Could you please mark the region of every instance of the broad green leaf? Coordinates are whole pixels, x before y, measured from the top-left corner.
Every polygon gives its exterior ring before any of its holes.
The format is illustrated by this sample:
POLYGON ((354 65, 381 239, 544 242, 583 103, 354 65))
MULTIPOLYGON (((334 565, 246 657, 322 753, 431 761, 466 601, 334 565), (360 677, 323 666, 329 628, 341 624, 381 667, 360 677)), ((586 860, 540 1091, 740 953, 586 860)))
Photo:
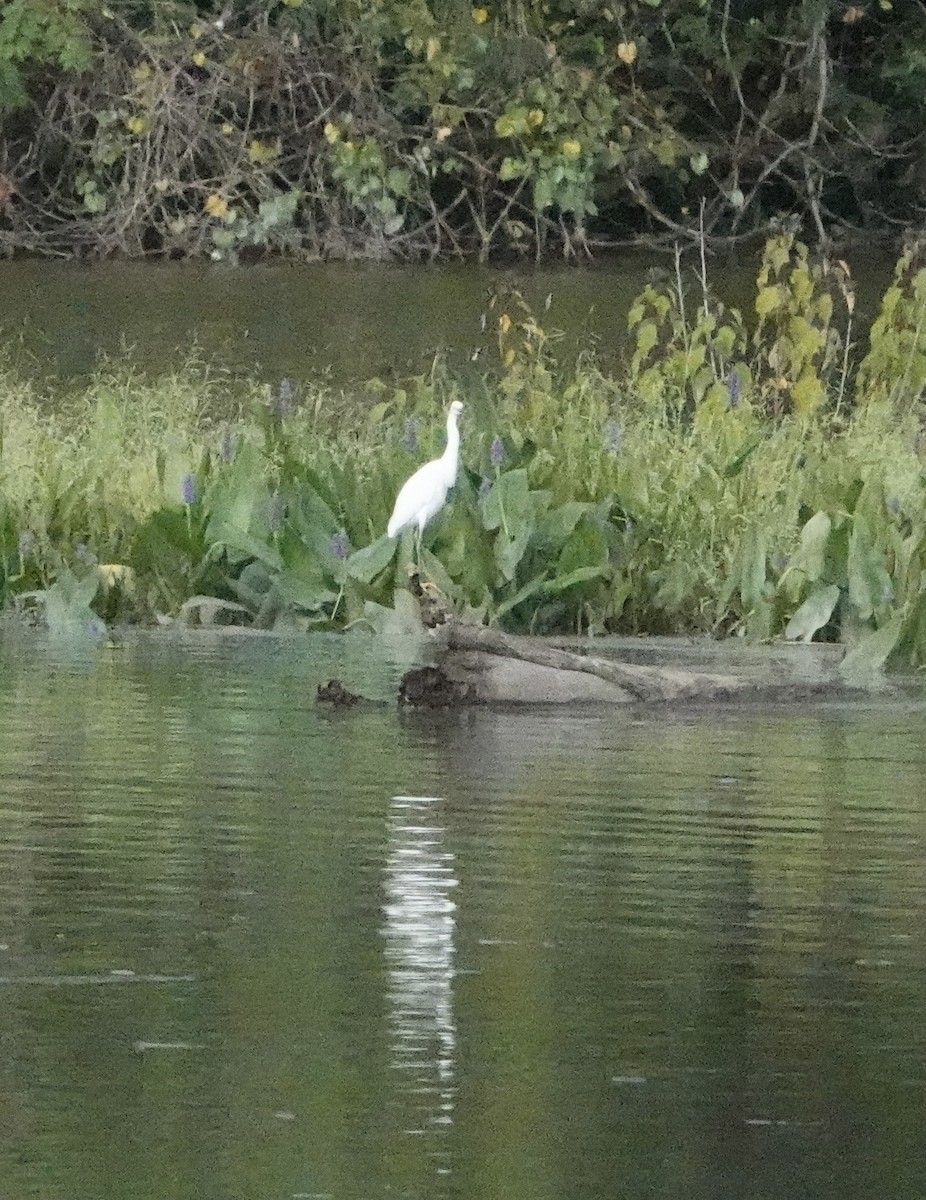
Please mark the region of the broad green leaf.
POLYGON ((228 540, 216 544, 224 548, 230 562, 240 562, 244 558, 254 558, 264 563, 272 570, 282 569, 283 563, 279 552, 272 542, 257 537, 247 532, 230 529, 226 531, 229 536, 228 540))
POLYGON ((608 564, 608 547, 603 531, 598 527, 587 522, 578 524, 564 545, 557 562, 556 579, 566 578, 581 570, 591 569, 599 574, 603 573, 608 564))
POLYGON ((823 403, 826 397, 824 386, 818 375, 809 367, 794 384, 791 390, 791 397, 793 405, 796 411, 804 415, 808 415, 817 411, 823 403))
POLYGON ((506 156, 500 165, 499 172, 499 178, 504 181, 510 181, 511 179, 518 178, 525 174, 528 168, 528 164, 522 159, 516 159, 509 156, 506 156))
POLYGON ((627 316, 627 324, 629 329, 635 327, 643 318, 645 312, 644 305, 638 301, 631 306, 627 316))
POLYGON ((272 570, 277 571, 281 588, 288 588, 293 581, 298 581, 298 588, 308 587, 317 589, 330 586, 334 580, 340 581, 344 573, 345 564, 335 561, 331 555, 320 556, 291 530, 285 530, 279 539, 279 554, 281 563, 265 562, 272 570))
POLYGON ((637 329, 637 351, 640 355, 644 356, 648 354, 656 344, 658 337, 658 332, 657 327, 654 321, 648 320, 642 322, 637 329))
POLYGON ((290 518, 295 528, 306 543, 314 548, 321 557, 327 553, 331 538, 340 528, 340 523, 328 503, 313 489, 303 489, 298 499, 290 508, 290 518))
POLYGON ((354 552, 347 560, 347 572, 349 576, 364 583, 371 583, 391 562, 395 553, 396 541, 384 535, 371 544, 354 552))
POLYGON ((533 521, 520 526, 517 535, 512 538, 506 536, 503 530, 496 536, 494 549, 495 559, 504 579, 509 582, 514 579, 517 568, 523 557, 533 531, 533 521))
POLYGON ((274 573, 262 562, 256 561, 247 564, 234 583, 235 591, 243 602, 253 608, 258 609, 268 594, 272 591, 274 584, 274 573))
POLYGON ((849 546, 848 568, 849 598, 851 604, 861 618, 868 619, 892 597, 893 591, 890 577, 884 565, 883 556, 873 544, 866 522, 857 513, 854 518, 849 546))
POLYGON ((729 479, 735 477, 741 473, 750 458, 762 444, 763 439, 759 438, 748 445, 723 469, 722 474, 723 478, 729 479))
POLYGON ((554 182, 549 172, 544 172, 535 179, 532 199, 535 212, 542 212, 551 207, 554 201, 554 182))
POLYGON ((832 584, 817 586, 792 616, 785 630, 785 637, 790 640, 810 642, 817 631, 829 622, 840 596, 840 588, 832 584))
POLYGON ((515 537, 524 524, 532 521, 533 509, 530 497, 528 478, 526 469, 520 468, 503 473, 496 481, 486 496, 482 506, 483 518, 483 528, 490 531, 501 528, 505 530, 509 537, 515 537))
MULTIPOLYGON (((198 522, 188 520, 189 513, 176 507, 160 509, 152 513, 135 532, 129 564, 137 576, 145 577, 155 573, 160 579, 170 582, 172 591, 177 587, 184 590, 189 572, 208 553, 198 522)), ((189 598, 184 594, 179 600, 189 598)))
POLYGON ((335 600, 337 593, 319 576, 301 576, 292 572, 283 572, 276 584, 280 597, 293 607, 311 612, 316 612, 335 600))
POLYGON ((249 442, 239 446, 233 463, 227 465, 207 488, 203 503, 209 515, 205 536, 209 543, 237 543, 237 534, 254 532, 254 522, 266 513, 269 493, 265 479, 266 467, 258 448, 249 442))
POLYGON ((855 646, 847 652, 839 668, 840 674, 848 680, 859 679, 879 672, 897 645, 903 626, 903 614, 896 614, 882 627, 863 636, 855 646))
POLYGON ((451 603, 459 592, 440 560, 426 548, 422 546, 421 555, 421 568, 423 576, 441 592, 451 603))
POLYGON ((807 521, 801 532, 801 542, 799 562, 794 565, 799 565, 810 581, 816 581, 823 573, 827 542, 832 529, 832 520, 826 512, 819 511, 807 521))
POLYGON ((732 354, 737 342, 737 333, 735 329, 729 325, 722 325, 716 332, 714 339, 714 344, 719 354, 724 357, 728 357, 732 354))
POLYGON ((740 595, 747 612, 754 610, 764 599, 767 575, 767 538, 764 529, 753 527, 744 539, 739 565, 740 595))
POLYGON ((544 576, 538 576, 533 579, 516 591, 514 595, 505 600, 492 610, 491 619, 492 624, 497 623, 513 609, 539 591, 544 585, 544 576))
POLYGON ((607 567, 604 563, 597 566, 579 567, 565 574, 559 574, 552 580, 544 584, 544 591, 553 594, 561 592, 577 584, 591 580, 604 578, 607 574, 607 567))
POLYGON ((562 542, 571 535, 581 517, 585 515, 591 507, 587 502, 567 501, 567 502, 545 513, 538 525, 538 536, 557 543, 562 542))

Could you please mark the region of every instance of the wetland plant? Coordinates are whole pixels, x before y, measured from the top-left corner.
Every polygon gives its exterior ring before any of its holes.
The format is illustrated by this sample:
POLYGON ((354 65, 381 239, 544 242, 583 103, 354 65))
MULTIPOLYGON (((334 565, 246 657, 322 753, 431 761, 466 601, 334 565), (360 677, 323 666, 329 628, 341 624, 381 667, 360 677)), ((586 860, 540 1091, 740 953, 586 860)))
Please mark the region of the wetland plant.
POLYGON ((443 411, 454 398, 468 402, 461 467, 452 499, 425 533, 421 566, 459 612, 516 630, 702 634, 848 640, 855 665, 926 664, 926 492, 922 458, 923 394, 926 387, 926 269, 912 250, 901 261, 858 364, 843 352, 838 288, 792 239, 770 241, 757 289, 755 328, 716 301, 702 282, 697 303, 686 297, 681 276, 663 290, 648 285, 629 313, 633 350, 625 371, 609 375, 585 357, 568 370, 555 367, 534 316, 520 303, 500 322, 498 369, 469 391, 440 365, 398 387, 372 380, 355 394, 307 384, 299 407, 281 384, 270 407, 259 384, 230 385, 195 363, 152 383, 125 368, 103 367, 76 399, 50 415, 28 380, 0 368, 0 553, 4 605, 43 594, 50 621, 74 610, 81 619, 146 619, 179 613, 194 596, 243 607, 255 624, 324 628, 371 621, 409 583, 404 563, 384 529, 410 454, 439 453, 443 411))

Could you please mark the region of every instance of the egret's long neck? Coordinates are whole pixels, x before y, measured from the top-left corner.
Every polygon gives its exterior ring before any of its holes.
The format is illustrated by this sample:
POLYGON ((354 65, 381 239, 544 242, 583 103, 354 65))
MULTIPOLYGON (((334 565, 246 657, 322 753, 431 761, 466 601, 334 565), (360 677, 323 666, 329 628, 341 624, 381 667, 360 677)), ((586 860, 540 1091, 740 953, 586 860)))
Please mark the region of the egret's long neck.
POLYGON ((447 438, 445 451, 442 456, 442 461, 455 479, 459 460, 459 445, 460 441, 457 421, 458 413, 451 411, 448 416, 447 425, 447 438))

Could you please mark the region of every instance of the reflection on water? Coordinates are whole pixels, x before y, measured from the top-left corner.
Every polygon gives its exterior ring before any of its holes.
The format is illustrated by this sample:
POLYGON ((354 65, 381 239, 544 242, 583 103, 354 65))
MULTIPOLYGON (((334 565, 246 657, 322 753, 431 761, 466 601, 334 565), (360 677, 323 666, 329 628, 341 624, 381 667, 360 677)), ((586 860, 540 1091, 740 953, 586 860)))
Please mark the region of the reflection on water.
MULTIPOLYGON (((626 315, 636 294, 654 277, 671 278, 672 257, 628 249, 588 270, 559 266, 493 269, 471 266, 415 267, 378 264, 259 264, 242 270, 194 263, 112 263, 92 265, 24 259, 4 262, 0 304, 0 330, 11 353, 21 342, 38 372, 71 375, 92 370, 98 354, 118 355, 130 347, 139 366, 159 373, 195 340, 205 359, 233 372, 255 373, 274 382, 285 376, 296 380, 329 372, 336 383, 427 370, 436 351, 444 351, 463 368, 478 345, 486 350, 477 369, 492 359, 492 342, 479 331, 489 291, 514 284, 538 313, 544 311, 544 327, 566 335, 548 347, 571 363, 577 350, 597 347, 606 363, 619 358, 626 346, 626 315)), ((866 329, 894 263, 857 247, 849 255, 858 295, 857 328, 866 329)), ((714 258, 711 280, 725 301, 751 312, 758 258, 740 251, 735 259, 714 258)))
MULTIPOLYGON (((395 796, 391 803, 383 934, 390 981, 388 996, 390 1006, 392 1067, 398 1074, 400 1091, 409 1099, 407 1133, 431 1136, 452 1124, 455 1081, 456 1033, 453 1010, 455 905, 450 895, 457 884, 452 853, 444 847, 445 829, 433 821, 434 810, 442 801, 428 797, 395 796)), ((425 1152, 438 1161, 438 1172, 448 1174, 449 1151, 428 1146, 425 1152)))
POLYGON ((919 1200, 926 1192, 922 1114, 926 1088, 926 795, 923 697, 805 708, 400 714, 387 705, 331 715, 313 705, 316 683, 335 674, 360 692, 387 695, 395 664, 375 663, 370 640, 137 637, 117 653, 0 639, 0 1200, 279 1200, 400 1196, 413 1200, 654 1200, 919 1200))
POLYGON ((241 271, 199 264, 112 263, 93 267, 25 260, 3 263, 4 286, 0 291, 0 327, 12 351, 21 341, 40 371, 72 375, 92 370, 97 354, 118 355, 128 346, 141 367, 159 373, 195 340, 202 356, 224 368, 276 381, 285 375, 295 380, 329 373, 336 383, 428 370, 436 351, 445 351, 457 365, 468 364, 476 347, 493 347, 479 326, 489 291, 515 281, 538 310, 547 295, 554 296, 546 324, 567 332, 566 355, 573 358, 579 338, 587 348, 592 337, 600 338, 605 356, 612 357, 625 338, 625 314, 650 265, 650 258, 629 252, 622 259, 620 270, 580 271, 555 267, 517 273, 472 267, 429 268, 382 265, 260 265, 241 271))

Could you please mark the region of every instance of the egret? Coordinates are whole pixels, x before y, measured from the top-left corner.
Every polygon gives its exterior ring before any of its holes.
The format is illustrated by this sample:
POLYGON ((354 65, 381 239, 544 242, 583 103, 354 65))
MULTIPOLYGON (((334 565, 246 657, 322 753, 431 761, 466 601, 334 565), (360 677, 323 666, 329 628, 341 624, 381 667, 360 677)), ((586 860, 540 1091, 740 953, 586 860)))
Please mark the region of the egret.
POLYGON ((455 482, 459 463, 459 434, 457 422, 464 405, 455 399, 450 406, 447 421, 447 434, 446 447, 441 457, 423 465, 405 482, 399 492, 387 528, 387 537, 394 538, 409 527, 417 526, 416 546, 419 558, 422 534, 426 525, 444 505, 449 491, 455 482))

